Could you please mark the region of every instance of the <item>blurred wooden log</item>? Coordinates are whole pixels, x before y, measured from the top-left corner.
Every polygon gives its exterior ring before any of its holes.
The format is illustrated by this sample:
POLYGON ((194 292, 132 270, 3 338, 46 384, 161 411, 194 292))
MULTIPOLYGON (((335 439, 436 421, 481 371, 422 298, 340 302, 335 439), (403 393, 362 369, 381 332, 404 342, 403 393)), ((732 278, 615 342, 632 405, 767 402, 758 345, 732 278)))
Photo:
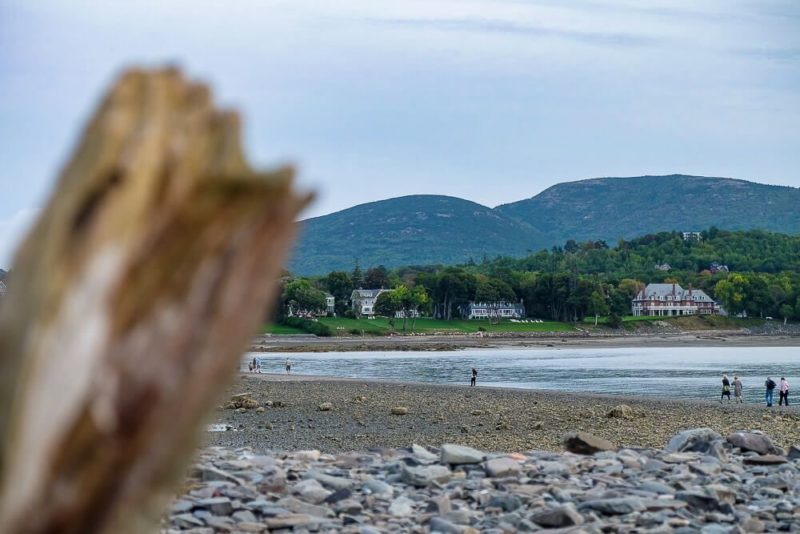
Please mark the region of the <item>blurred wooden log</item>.
POLYGON ((309 199, 292 192, 292 169, 284 168, 270 174, 251 171, 241 150, 239 117, 234 113, 215 110, 208 88, 188 82, 176 70, 132 71, 120 76, 89 123, 48 204, 16 256, 12 271, 13 282, 0 313, 0 532, 105 532, 138 531, 159 515, 162 493, 171 489, 192 456, 201 421, 232 373, 264 314, 293 235, 295 215, 309 199))

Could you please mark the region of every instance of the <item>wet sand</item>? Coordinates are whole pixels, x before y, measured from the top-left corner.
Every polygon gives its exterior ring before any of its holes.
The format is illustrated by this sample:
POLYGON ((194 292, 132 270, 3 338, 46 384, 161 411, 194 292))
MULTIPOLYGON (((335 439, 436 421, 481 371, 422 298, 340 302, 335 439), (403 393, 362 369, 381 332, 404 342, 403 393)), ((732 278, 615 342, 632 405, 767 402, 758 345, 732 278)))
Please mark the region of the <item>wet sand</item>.
POLYGON ((560 450, 564 434, 571 431, 587 431, 610 440, 619 446, 640 447, 663 447, 671 436, 687 428, 709 427, 724 435, 736 430, 759 430, 768 434, 782 447, 800 443, 800 412, 796 405, 787 410, 756 405, 721 404, 716 401, 690 401, 529 390, 328 378, 301 376, 242 374, 227 394, 248 393, 264 410, 217 409, 212 422, 228 425, 231 431, 207 433, 208 444, 233 447, 250 446, 257 450, 287 450, 318 449, 328 452, 406 447, 413 443, 436 447, 449 441, 492 451, 560 450), (631 418, 611 418, 607 414, 620 403, 630 406, 633 412, 631 418), (408 415, 391 415, 391 409, 398 406, 407 407, 408 415), (325 402, 333 404, 331 411, 320 411, 319 405, 325 402))

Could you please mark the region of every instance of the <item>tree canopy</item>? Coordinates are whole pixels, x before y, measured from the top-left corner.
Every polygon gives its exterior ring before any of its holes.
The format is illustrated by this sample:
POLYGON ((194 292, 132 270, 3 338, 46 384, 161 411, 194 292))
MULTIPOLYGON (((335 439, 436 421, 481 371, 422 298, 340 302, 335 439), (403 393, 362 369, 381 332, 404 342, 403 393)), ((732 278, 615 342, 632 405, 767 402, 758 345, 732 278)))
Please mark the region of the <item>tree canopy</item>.
MULTIPOLYGON (((631 300, 648 283, 675 283, 703 290, 722 304, 729 313, 761 317, 771 316, 792 320, 800 318, 800 237, 760 231, 732 232, 711 228, 702 232, 700 240, 685 240, 679 232, 652 234, 628 241, 620 239, 612 248, 605 241, 568 242, 563 246, 533 253, 522 259, 504 258, 486 259, 457 266, 411 266, 389 271, 380 265, 368 268, 363 274, 358 266, 353 274, 336 271, 324 277, 308 279, 319 289, 325 289, 336 297, 338 314, 345 310, 352 288, 357 287, 352 274, 364 281, 383 283, 401 293, 424 290, 426 303, 417 302, 415 308, 440 319, 457 318, 461 306, 471 301, 523 301, 528 317, 576 322, 589 315, 621 316, 630 314, 631 300)), ((395 312, 413 308, 400 302, 395 312)))

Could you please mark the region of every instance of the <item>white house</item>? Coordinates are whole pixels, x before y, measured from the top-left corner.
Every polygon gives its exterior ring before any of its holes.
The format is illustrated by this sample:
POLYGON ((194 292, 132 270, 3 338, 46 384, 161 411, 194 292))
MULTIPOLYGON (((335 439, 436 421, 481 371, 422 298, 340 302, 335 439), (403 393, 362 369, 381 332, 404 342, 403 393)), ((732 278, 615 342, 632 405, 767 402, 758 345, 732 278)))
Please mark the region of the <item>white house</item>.
POLYGON ((382 289, 355 289, 351 294, 351 305, 356 314, 362 316, 373 317, 375 313, 374 310, 375 303, 379 295, 388 290, 382 289))
POLYGON ((335 312, 335 297, 329 293, 326 293, 326 312, 329 314, 334 314, 335 312))
POLYGON ((728 266, 724 264, 720 264, 719 262, 714 262, 710 265, 709 269, 712 274, 714 274, 718 272, 726 272, 726 273, 730 272, 729 268, 728 266))
POLYGON ((690 286, 686 291, 679 284, 658 283, 647 285, 645 289, 639 292, 632 301, 632 312, 634 316, 672 316, 695 315, 715 315, 720 314, 720 306, 702 290, 693 290, 690 286))
POLYGON ((523 318, 525 315, 525 310, 521 299, 518 303, 512 303, 504 301, 486 302, 470 302, 460 308, 462 317, 469 319, 508 318, 523 318))
POLYGON ((693 231, 683 231, 682 236, 684 241, 702 241, 702 236, 701 232, 693 231))

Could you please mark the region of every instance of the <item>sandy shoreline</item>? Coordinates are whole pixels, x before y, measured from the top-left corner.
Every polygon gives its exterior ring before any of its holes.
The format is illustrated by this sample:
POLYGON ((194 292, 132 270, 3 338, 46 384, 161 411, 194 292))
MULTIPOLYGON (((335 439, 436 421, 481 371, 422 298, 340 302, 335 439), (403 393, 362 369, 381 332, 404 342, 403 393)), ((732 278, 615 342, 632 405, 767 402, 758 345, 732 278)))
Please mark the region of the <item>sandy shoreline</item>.
POLYGON ((663 447, 670 437, 687 428, 709 427, 724 435, 742 429, 764 431, 783 447, 800 443, 800 411, 797 406, 784 410, 756 405, 722 405, 715 401, 664 400, 653 398, 497 388, 396 382, 320 377, 247 374, 239 377, 228 394, 247 393, 260 405, 265 407, 264 411, 219 409, 213 422, 228 425, 229 432, 208 432, 208 445, 248 446, 258 450, 289 450, 318 449, 329 452, 405 447, 413 443, 435 447, 449 441, 492 451, 561 450, 563 434, 572 431, 587 431, 610 440, 619 446, 640 447, 663 447), (611 408, 624 403, 634 411, 630 418, 609 418, 611 408), (408 407, 408 415, 391 415, 391 409, 397 406, 408 407), (320 411, 319 405, 328 402, 332 405, 331 411, 320 411))
POLYGON ((458 335, 326 338, 311 336, 276 336, 262 335, 255 339, 249 350, 255 352, 333 352, 366 351, 443 351, 477 348, 527 347, 535 348, 582 347, 621 348, 642 346, 655 347, 695 346, 700 347, 726 346, 745 347, 776 347, 781 346, 800 347, 800 336, 786 335, 751 335, 734 332, 711 331, 691 333, 618 336, 582 335, 578 334, 518 335, 482 337, 471 335, 458 335))

